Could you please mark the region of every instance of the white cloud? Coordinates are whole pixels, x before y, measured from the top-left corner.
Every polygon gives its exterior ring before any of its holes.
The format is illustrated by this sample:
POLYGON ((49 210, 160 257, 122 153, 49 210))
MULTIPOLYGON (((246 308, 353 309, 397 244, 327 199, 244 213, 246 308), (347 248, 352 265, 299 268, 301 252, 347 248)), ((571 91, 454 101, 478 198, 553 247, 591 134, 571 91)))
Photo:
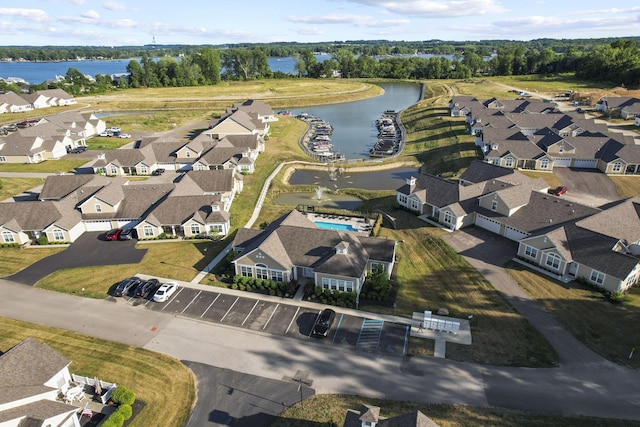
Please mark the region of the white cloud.
POLYGON ((27 21, 36 22, 43 22, 49 19, 47 14, 44 10, 38 9, 14 8, 0 8, 0 18, 4 17, 9 18, 19 18, 23 19, 27 21))
POLYGON ((115 1, 108 1, 102 6, 106 9, 113 11, 123 11, 127 9, 126 5, 123 4, 115 1))
POLYGON ((381 28, 408 24, 410 21, 405 19, 395 20, 376 20, 369 16, 338 14, 333 14, 331 15, 304 17, 298 17, 294 16, 286 18, 291 22, 309 24, 323 25, 342 24, 359 27, 383 27, 381 28))
POLYGON ((420 16, 433 18, 442 17, 453 17, 503 13, 508 11, 507 7, 502 6, 498 0, 419 0, 399 1, 377 0, 347 0, 353 3, 380 8, 392 13, 414 17, 420 16))
POLYGON ((81 14, 81 17, 84 18, 91 20, 98 20, 100 19, 100 15, 95 10, 91 10, 81 14))
POLYGON ((305 36, 317 36, 322 35, 325 33, 323 31, 316 27, 302 27, 298 28, 295 28, 291 30, 297 34, 305 36))

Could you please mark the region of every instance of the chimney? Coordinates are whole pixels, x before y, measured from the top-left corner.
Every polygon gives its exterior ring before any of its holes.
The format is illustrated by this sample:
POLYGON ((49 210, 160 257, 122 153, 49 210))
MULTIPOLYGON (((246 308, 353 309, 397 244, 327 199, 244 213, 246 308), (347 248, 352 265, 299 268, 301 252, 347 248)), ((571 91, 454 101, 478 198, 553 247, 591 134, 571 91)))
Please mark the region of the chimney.
POLYGON ((416 178, 412 176, 406 179, 406 181, 407 185, 412 186, 414 186, 416 183, 416 178))

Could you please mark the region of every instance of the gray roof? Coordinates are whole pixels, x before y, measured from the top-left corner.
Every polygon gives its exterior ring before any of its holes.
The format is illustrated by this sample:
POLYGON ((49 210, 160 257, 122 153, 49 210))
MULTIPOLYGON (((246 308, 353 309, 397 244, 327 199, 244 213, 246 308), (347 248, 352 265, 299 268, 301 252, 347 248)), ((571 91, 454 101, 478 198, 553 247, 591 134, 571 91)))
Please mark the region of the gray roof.
POLYGON ((48 176, 39 195, 39 200, 58 200, 69 195, 80 188, 86 185, 107 185, 110 179, 99 175, 85 174, 72 174, 70 175, 56 175, 48 176))
MULTIPOLYGON (((59 209, 57 204, 51 201, 26 201, 24 202, 0 203, 0 224, 10 229, 15 232, 24 231, 41 231, 61 219, 63 215, 59 209), (14 231, 13 228, 20 228, 14 231)), ((70 214, 66 211, 65 214, 70 214)))
POLYGON ((221 170, 189 171, 184 175, 189 177, 196 184, 201 188, 204 193, 216 193, 229 192, 234 189, 234 180, 242 180, 242 176, 232 169, 225 169, 221 170))
POLYGON ((253 100, 245 100, 243 103, 234 104, 233 109, 241 110, 249 112, 256 113, 263 117, 266 116, 271 116, 274 114, 271 106, 261 101, 253 100))
POLYGON ((156 221, 162 225, 177 225, 182 224, 190 218, 196 215, 199 220, 206 223, 214 223, 227 222, 229 218, 229 214, 222 209, 221 203, 219 195, 215 195, 205 196, 200 195, 196 196, 176 196, 168 197, 156 206, 150 213, 156 221), (212 205, 217 205, 219 210, 213 210, 212 205))
POLYGON ((118 186, 122 192, 123 198, 116 213, 105 212, 97 214, 83 214, 81 218, 90 220, 97 219, 109 219, 113 218, 132 219, 142 218, 155 207, 156 204, 161 202, 175 188, 174 184, 134 184, 118 186))
POLYGON ((479 160, 474 160, 464 172, 460 176, 460 180, 472 183, 478 183, 488 181, 493 179, 500 178, 507 176, 514 175, 516 171, 514 169, 502 167, 491 163, 479 160))
POLYGON ((28 338, 10 349, 0 356, 0 393, 0 403, 6 403, 51 390, 51 388, 43 385, 70 364, 69 360, 47 345, 40 343, 32 338, 28 338))
POLYGON ((24 419, 20 420, 19 427, 42 427, 45 420, 65 414, 71 414, 79 410, 77 407, 56 401, 44 399, 0 412, 0 423, 12 420, 16 420, 25 417, 24 419))
POLYGON ((249 232, 238 232, 234 238, 233 247, 244 248, 240 258, 250 252, 258 250, 262 251, 287 268, 295 266, 303 266, 310 267, 319 272, 355 277, 360 277, 365 271, 367 260, 374 260, 384 262, 393 262, 395 247, 395 241, 357 235, 353 233, 317 228, 314 223, 299 212, 295 210, 270 224, 265 230, 259 233, 249 232), (347 254, 337 254, 335 248, 340 245, 347 245, 347 254))

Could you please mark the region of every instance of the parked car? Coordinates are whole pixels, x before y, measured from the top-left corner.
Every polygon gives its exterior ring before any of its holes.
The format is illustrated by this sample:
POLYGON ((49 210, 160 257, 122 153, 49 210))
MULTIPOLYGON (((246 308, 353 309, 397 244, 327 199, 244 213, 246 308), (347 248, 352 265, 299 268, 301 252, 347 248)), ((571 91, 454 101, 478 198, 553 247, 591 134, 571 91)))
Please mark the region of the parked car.
POLYGON ((566 194, 568 191, 568 187, 564 186, 559 186, 551 191, 552 194, 558 196, 560 196, 566 194))
POLYGON ((118 240, 121 233, 122 233, 123 229, 119 228, 107 232, 105 236, 106 240, 113 241, 118 240))
POLYGON ((128 295, 132 293, 140 283, 141 279, 137 277, 131 277, 124 280, 117 285, 112 295, 119 297, 128 295))
POLYGON ((117 136, 120 138, 131 138, 131 135, 127 133, 121 133, 117 136))
POLYGON ((79 146, 74 148, 73 148, 69 150, 68 149, 68 153, 74 154, 77 153, 81 153, 87 150, 87 147, 85 146, 79 146))
POLYGON ((109 137, 113 136, 113 133, 108 131, 105 131, 101 133, 97 136, 104 137, 109 137))
POLYGON ((164 302, 168 300, 176 291, 178 287, 177 283, 173 282, 168 282, 161 285, 156 291, 153 296, 153 301, 158 302, 164 302))
POLYGON ((143 298, 148 298, 151 294, 151 290, 156 290, 159 283, 158 279, 154 278, 144 281, 138 284, 132 296, 143 298))
POLYGON ((156 168, 152 173, 153 176, 158 176, 162 175, 165 171, 165 169, 163 168, 156 168))
POLYGON ((109 132, 113 134, 119 133, 121 132, 121 128, 117 127, 112 127, 108 129, 107 128, 107 132, 109 132))
POLYGON ((126 229, 122 229, 122 230, 118 236, 118 240, 131 240, 134 236, 135 238, 135 229, 131 228, 124 228, 126 229))
POLYGON ((317 318, 312 330, 312 335, 317 336, 326 337, 335 318, 335 311, 326 307, 320 314, 317 318))

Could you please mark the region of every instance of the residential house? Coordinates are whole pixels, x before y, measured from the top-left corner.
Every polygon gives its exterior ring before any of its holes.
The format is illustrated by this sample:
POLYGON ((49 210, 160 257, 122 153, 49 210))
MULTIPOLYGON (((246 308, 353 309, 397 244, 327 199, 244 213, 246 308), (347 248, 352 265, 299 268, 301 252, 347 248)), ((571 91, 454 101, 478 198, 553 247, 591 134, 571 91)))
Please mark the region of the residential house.
POLYGON ((640 111, 640 99, 632 97, 611 97, 605 96, 596 103, 595 109, 611 116, 619 116, 625 119, 632 119, 636 117, 640 111))
POLYGON ((307 216, 295 210, 273 222, 265 230, 239 229, 232 243, 232 248, 237 255, 232 262, 237 275, 287 282, 294 280, 301 282, 311 280, 317 286, 334 291, 344 291, 360 293, 367 274, 380 266, 390 277, 395 257, 395 241, 360 235, 354 232, 330 230, 317 227, 307 216))
POLYGON ((452 230, 474 225, 519 243, 518 257, 549 272, 557 277, 581 278, 608 291, 625 291, 640 279, 640 233, 640 199, 629 199, 605 210, 589 207, 548 194, 545 183, 522 176, 512 169, 476 161, 461 175, 457 183, 426 174, 411 178, 397 192, 397 200, 400 205, 452 230))
POLYGON ((106 122, 92 113, 83 113, 75 111, 67 111, 43 118, 40 123, 44 121, 53 123, 62 128, 68 129, 74 138, 76 145, 86 145, 86 139, 98 135, 106 130, 106 122))
POLYGON ((220 195, 225 205, 225 210, 227 210, 233 200, 235 195, 242 192, 244 183, 242 175, 233 169, 223 169, 219 170, 189 171, 182 176, 178 182, 180 185, 178 191, 182 191, 183 187, 191 189, 189 194, 214 195, 220 195))
MULTIPOLYGON (((621 202, 615 206, 582 218, 540 231, 520 240, 518 250, 518 257, 558 275, 580 279, 611 292, 625 292, 640 279, 640 213, 640 199, 632 198, 621 202)), ((573 209, 577 208, 576 204, 571 204, 573 209)))
POLYGON ((252 114, 248 113, 244 110, 236 110, 223 116, 211 125, 207 130, 203 131, 203 134, 207 135, 214 139, 221 139, 230 135, 246 135, 257 134, 265 138, 269 134, 270 128, 269 122, 264 122, 258 118, 258 114, 252 114))
POLYGON ((148 215, 135 226, 139 238, 144 239, 156 238, 163 234, 182 237, 195 237, 204 235, 217 236, 223 236, 228 234, 230 230, 229 213, 224 210, 224 204, 220 195, 176 195, 172 194, 154 207, 148 215))
POLYGON ((80 427, 78 415, 79 408, 58 400, 58 396, 65 393, 71 384, 71 377, 69 370, 70 361, 47 345, 38 342, 32 338, 28 338, 3 353, 0 353, 0 417, 0 424, 4 427, 21 427, 25 426, 42 427, 80 427))
POLYGON ((0 113, 17 113, 31 111, 33 107, 30 102, 26 100, 19 95, 11 91, 0 94, 0 113))
POLYGON ((41 136, 37 135, 27 135, 19 131, 0 138, 0 163, 39 163, 48 159, 56 159, 66 155, 65 142, 65 137, 58 138, 45 135, 41 136))
POLYGON ((98 154, 98 159, 91 165, 95 173, 100 173, 108 176, 147 175, 151 175, 154 170, 158 169, 158 165, 153 148, 150 144, 141 148, 110 150, 105 153, 98 154))
POLYGON ((245 111, 250 115, 254 115, 260 121, 264 123, 276 122, 278 119, 275 115, 270 105, 267 104, 261 101, 253 100, 247 100, 241 103, 234 104, 231 109, 231 112, 238 110, 245 111))
POLYGON ((380 416, 380 408, 372 405, 362 405, 359 411, 348 409, 343 423, 343 427, 437 427, 440 426, 420 411, 415 411, 388 418, 380 416))

